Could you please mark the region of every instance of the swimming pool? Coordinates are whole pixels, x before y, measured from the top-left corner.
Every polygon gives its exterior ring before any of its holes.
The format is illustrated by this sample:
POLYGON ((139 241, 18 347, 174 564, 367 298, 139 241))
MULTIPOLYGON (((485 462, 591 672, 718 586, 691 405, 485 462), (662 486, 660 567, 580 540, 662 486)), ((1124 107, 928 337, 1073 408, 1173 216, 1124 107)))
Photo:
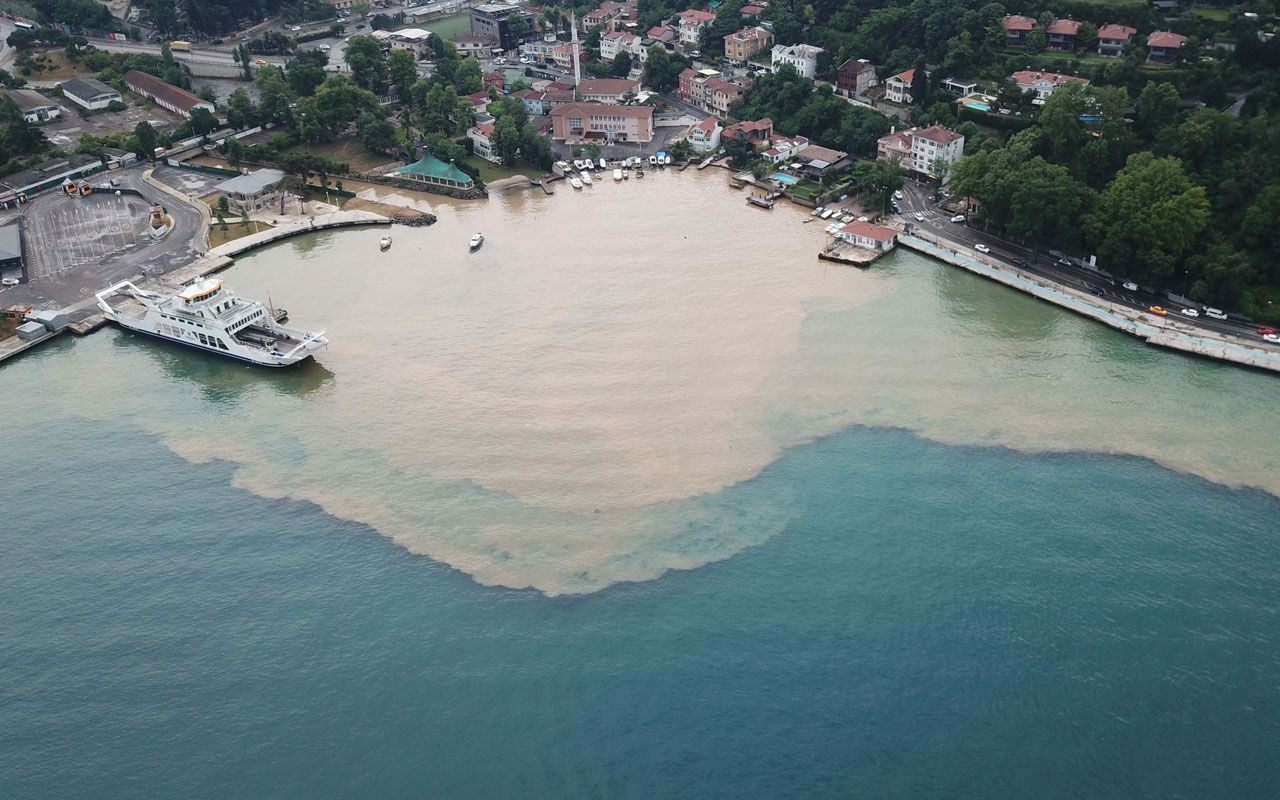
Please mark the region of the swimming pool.
POLYGON ((798 183, 801 179, 781 172, 775 172, 769 177, 778 182, 789 186, 798 183))
POLYGON ((970 108, 981 111, 988 112, 991 110, 991 106, 986 103, 978 101, 966 101, 965 105, 970 108))

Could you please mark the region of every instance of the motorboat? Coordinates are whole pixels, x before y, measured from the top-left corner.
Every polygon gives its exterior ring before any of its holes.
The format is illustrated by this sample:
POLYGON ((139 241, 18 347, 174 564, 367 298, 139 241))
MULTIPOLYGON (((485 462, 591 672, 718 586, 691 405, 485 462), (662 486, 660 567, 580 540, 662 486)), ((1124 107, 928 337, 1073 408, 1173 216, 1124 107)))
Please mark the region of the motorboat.
POLYGON ((603 170, 607 168, 606 160, 602 157, 597 159, 597 167, 599 170, 603 170))
POLYGON ((645 175, 644 169, 637 167, 635 171, 635 176, 638 178, 643 178, 645 175))
POLYGON ((673 157, 669 154, 664 157, 664 163, 669 166, 673 164, 673 157))
POLYGON ((581 159, 575 159, 571 162, 575 170, 581 171, 583 168, 583 163, 581 159))
POLYGON ((649 164, 656 167, 657 163, 657 155, 650 155, 648 158, 649 164))
POLYGON ((381 237, 379 244, 380 249, 384 251, 389 249, 392 244, 392 237, 389 235, 385 235, 381 237))
POLYGON ((622 169, 622 177, 625 179, 629 179, 631 176, 631 172, 627 169, 622 169))
POLYGON ((569 180, 571 186, 575 189, 582 189, 583 185, 582 181, 576 177, 571 177, 569 180))
POLYGON ((478 249, 484 242, 484 237, 482 233, 476 233, 469 239, 469 248, 472 250, 478 249))
POLYGON ((619 181, 623 180, 624 176, 623 170, 619 168, 615 168, 613 171, 613 177, 614 181, 619 181))
POLYGON ((591 185, 593 181, 589 172, 584 169, 580 174, 581 180, 583 184, 587 185, 591 185))
POLYGON ((818 217, 825 211, 825 207, 819 206, 812 212, 811 212, 810 216, 818 217))

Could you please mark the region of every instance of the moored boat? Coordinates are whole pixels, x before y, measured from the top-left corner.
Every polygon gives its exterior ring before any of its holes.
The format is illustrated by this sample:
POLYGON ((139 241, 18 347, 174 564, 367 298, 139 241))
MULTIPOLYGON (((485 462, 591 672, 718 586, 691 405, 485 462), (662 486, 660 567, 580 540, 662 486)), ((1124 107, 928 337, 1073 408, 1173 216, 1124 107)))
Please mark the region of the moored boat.
POLYGON ((623 180, 624 176, 624 171, 618 167, 613 170, 613 177, 614 181, 619 181, 623 180))
POLYGON ((591 185, 593 181, 589 172, 584 170, 580 173, 580 177, 583 184, 587 185, 591 185))
POLYGON ((575 189, 582 189, 583 185, 582 181, 576 177, 571 177, 569 180, 571 186, 575 189))
POLYGON ((469 247, 472 251, 478 248, 484 243, 484 236, 480 233, 476 233, 469 239, 469 247))
POLYGON ((385 235, 381 237, 379 244, 380 249, 384 251, 390 248, 392 244, 392 237, 389 235, 385 235))

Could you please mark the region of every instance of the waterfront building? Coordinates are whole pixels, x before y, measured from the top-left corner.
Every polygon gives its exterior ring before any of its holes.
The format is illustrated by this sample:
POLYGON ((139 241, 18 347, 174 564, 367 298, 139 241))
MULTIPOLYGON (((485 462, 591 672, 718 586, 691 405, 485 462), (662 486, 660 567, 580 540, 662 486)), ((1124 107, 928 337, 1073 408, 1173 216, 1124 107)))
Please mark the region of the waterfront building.
POLYGON ((692 149, 699 154, 705 154, 713 152, 719 149, 722 129, 718 119, 714 117, 708 117, 701 122, 691 127, 686 139, 692 149))
POLYGON ((475 188, 474 180, 451 161, 447 164, 424 151, 422 157, 416 162, 398 168, 391 173, 390 177, 393 177, 434 186, 466 190, 475 188))
POLYGON ((1188 37, 1183 35, 1166 31, 1155 31, 1149 35, 1147 40, 1148 50, 1148 61, 1154 63, 1171 64, 1175 61, 1178 51, 1187 41, 1188 37))
POLYGON ((468 137, 472 144, 473 152, 480 157, 495 163, 501 163, 501 158, 493 153, 491 139, 494 129, 493 123, 481 123, 469 128, 468 137))
POLYGON ((192 93, 171 84, 153 75, 137 70, 129 70, 123 77, 126 86, 132 91, 151 100, 160 106, 189 119, 196 108, 204 108, 212 114, 216 111, 214 104, 200 98, 192 93))
POLYGON ((232 178, 217 185, 215 189, 227 198, 230 210, 236 215, 246 214, 252 216, 262 213, 268 213, 280 203, 280 185, 285 173, 279 169, 265 168, 232 178))
POLYGON ((911 90, 915 72, 914 68, 890 77, 886 82, 885 100, 906 105, 913 102, 911 90))
POLYGON ((1098 55, 1116 57, 1123 55, 1137 32, 1135 28, 1118 24, 1105 24, 1098 29, 1098 55))
POLYGON ((892 228, 867 222, 853 221, 843 226, 837 236, 841 240, 862 248, 882 253, 892 250, 896 244, 897 231, 892 228))
POLYGON ((1062 51, 1071 51, 1075 49, 1076 36, 1082 26, 1081 22, 1069 19, 1057 19, 1046 29, 1047 37, 1047 48, 1062 51))
POLYGON ((722 133, 722 139, 741 139, 756 147, 767 146, 773 137, 773 123, 771 118, 767 117, 759 120, 742 120, 725 127, 722 133))
POLYGON ((702 32, 711 26, 715 19, 715 14, 703 10, 689 9, 678 13, 678 35, 680 43, 690 49, 698 49, 702 32))
POLYGON ((963 135, 938 125, 925 128, 912 128, 893 132, 877 140, 877 159, 898 162, 902 168, 919 179, 936 180, 940 177, 936 173, 940 164, 946 164, 945 173, 941 177, 943 185, 949 180, 950 168, 963 155, 965 139, 963 135))
POLYGON ((113 102, 123 102, 121 93, 103 82, 91 77, 77 77, 61 84, 62 93, 65 98, 87 110, 104 110, 113 102))
POLYGON ((1090 81, 1083 78, 1056 73, 1030 70, 1024 70, 1013 73, 1011 77, 1015 84, 1025 93, 1034 93, 1033 103, 1038 105, 1043 103, 1057 88, 1068 83, 1079 83, 1086 86, 1090 81))
POLYGON ((652 140, 654 133, 652 106, 624 106, 585 102, 579 102, 554 107, 550 114, 552 121, 554 139, 571 143, 578 142, 612 143, 619 142, 648 143, 652 140))
POLYGON ((746 27, 723 37, 725 57, 730 60, 740 62, 747 62, 758 53, 772 46, 774 41, 773 33, 759 26, 755 27, 746 27))
POLYGON ((846 97, 857 96, 865 96, 867 91, 878 83, 874 64, 866 59, 847 59, 838 67, 836 91, 846 97))
POLYGON ((810 145, 810 141, 804 136, 797 135, 790 137, 775 137, 770 140, 768 149, 763 152, 762 156, 773 164, 783 163, 810 145))
POLYGON ((775 45, 772 50, 772 68, 775 73, 785 64, 791 64, 802 77, 813 79, 816 73, 818 56, 825 51, 821 48, 806 44, 799 44, 790 46, 775 45))
POLYGON ((1005 33, 1007 47, 1025 47, 1027 34, 1037 26, 1037 21, 1032 17, 1021 15, 1008 15, 1002 19, 1001 25, 1005 33))
POLYGON ((38 92, 28 89, 9 89, 7 95, 18 108, 26 122, 35 124, 59 118, 62 111, 61 107, 38 92))
POLYGON ((790 155, 791 159, 801 164, 805 177, 818 182, 827 175, 848 169, 852 160, 848 154, 842 151, 815 145, 809 145, 790 155))
POLYGON ((0 227, 0 270, 5 272, 20 271, 24 269, 23 245, 20 220, 0 227))
POLYGON ((978 85, 977 81, 960 80, 953 78, 946 78, 939 84, 944 90, 959 97, 963 97, 973 93, 977 89, 978 85))
POLYGON ((579 82, 577 94, 579 100, 587 102, 596 102, 608 104, 617 104, 622 102, 629 96, 633 98, 640 92, 640 81, 621 78, 598 78, 596 79, 583 79, 579 82))

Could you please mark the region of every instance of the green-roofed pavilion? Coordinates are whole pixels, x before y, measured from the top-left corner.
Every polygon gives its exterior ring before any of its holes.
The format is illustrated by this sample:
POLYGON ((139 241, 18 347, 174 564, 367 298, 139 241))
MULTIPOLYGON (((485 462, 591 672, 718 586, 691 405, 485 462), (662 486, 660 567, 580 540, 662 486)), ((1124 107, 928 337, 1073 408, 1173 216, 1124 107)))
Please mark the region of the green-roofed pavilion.
POLYGON ((475 188, 473 179, 453 162, 446 163, 424 151, 423 155, 419 160, 396 169, 393 175, 406 179, 441 186, 463 189, 475 188))

